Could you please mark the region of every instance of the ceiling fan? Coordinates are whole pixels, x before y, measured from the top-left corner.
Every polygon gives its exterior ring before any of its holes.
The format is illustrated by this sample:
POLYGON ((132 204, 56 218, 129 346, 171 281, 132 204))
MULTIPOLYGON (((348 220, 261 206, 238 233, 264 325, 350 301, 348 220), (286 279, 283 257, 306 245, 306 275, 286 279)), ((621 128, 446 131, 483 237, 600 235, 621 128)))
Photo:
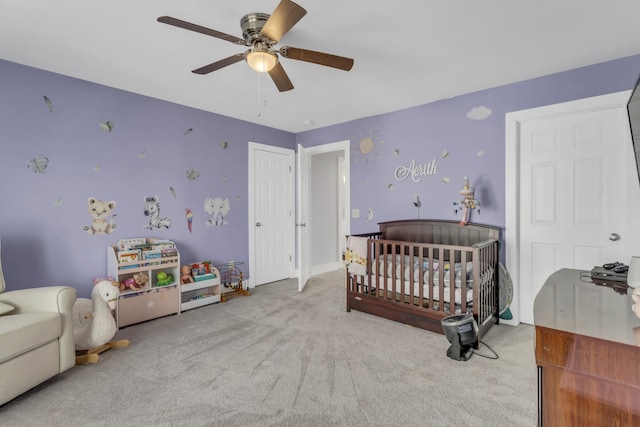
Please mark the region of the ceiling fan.
POLYGON ((343 70, 348 71, 353 67, 353 59, 315 51, 287 46, 277 49, 273 48, 287 32, 306 14, 306 10, 291 0, 282 0, 271 15, 263 13, 251 13, 244 16, 240 22, 244 38, 237 37, 168 16, 162 16, 156 19, 160 22, 207 35, 250 48, 243 53, 239 53, 191 71, 197 74, 207 74, 245 59, 253 70, 260 72, 268 72, 271 78, 280 92, 291 90, 294 87, 279 60, 279 55, 286 58, 308 62, 343 70))

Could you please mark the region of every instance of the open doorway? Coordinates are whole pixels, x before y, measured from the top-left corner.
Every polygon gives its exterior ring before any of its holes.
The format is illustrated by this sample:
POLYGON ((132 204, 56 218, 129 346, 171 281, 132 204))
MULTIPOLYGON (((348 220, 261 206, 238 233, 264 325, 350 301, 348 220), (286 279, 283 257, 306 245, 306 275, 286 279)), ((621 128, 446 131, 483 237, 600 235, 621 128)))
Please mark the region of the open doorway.
POLYGON ((311 276, 341 268, 345 237, 350 231, 349 211, 350 213, 350 161, 349 140, 303 149, 308 159, 306 170, 301 170, 308 189, 305 206, 302 210, 306 210, 307 228, 303 234, 307 240, 306 245, 308 256, 301 259, 308 262, 307 270, 311 276))

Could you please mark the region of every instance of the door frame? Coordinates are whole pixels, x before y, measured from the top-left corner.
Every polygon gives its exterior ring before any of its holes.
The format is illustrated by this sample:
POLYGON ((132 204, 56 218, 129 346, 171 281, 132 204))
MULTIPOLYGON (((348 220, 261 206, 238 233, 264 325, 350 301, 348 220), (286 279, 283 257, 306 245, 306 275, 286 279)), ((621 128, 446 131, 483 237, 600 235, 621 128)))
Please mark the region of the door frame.
POLYGON ((510 320, 502 319, 501 323, 516 325, 520 323, 521 304, 520 297, 520 253, 519 249, 520 241, 520 196, 519 192, 520 182, 520 129, 523 122, 534 120, 541 120, 550 119, 572 114, 615 108, 625 107, 632 91, 624 91, 615 93, 582 99, 524 110, 506 113, 505 118, 505 245, 506 267, 512 279, 513 285, 513 293, 511 309, 514 318, 510 320))
POLYGON ((309 172, 308 168, 310 157, 307 151, 301 144, 297 144, 296 161, 296 193, 297 197, 296 204, 296 258, 298 285, 298 291, 302 292, 310 276, 310 268, 307 261, 309 258, 309 246, 307 228, 309 204, 308 202, 309 192, 308 190, 309 186, 308 180, 309 172))
MULTIPOLYGON (((249 260, 249 277, 248 281, 249 287, 255 287, 256 269, 256 257, 255 253, 256 249, 255 240, 255 190, 254 186, 255 174, 255 152, 258 150, 291 156, 293 160, 291 165, 292 169, 295 167, 295 151, 291 149, 258 143, 249 141, 248 146, 248 238, 249 260)), ((294 226, 295 216, 295 175, 292 170, 290 184, 291 192, 290 200, 291 200, 290 210, 292 214, 290 217, 289 237, 292 253, 295 252, 295 230, 294 226)), ((289 277, 293 277, 295 273, 293 266, 289 273, 289 277)))

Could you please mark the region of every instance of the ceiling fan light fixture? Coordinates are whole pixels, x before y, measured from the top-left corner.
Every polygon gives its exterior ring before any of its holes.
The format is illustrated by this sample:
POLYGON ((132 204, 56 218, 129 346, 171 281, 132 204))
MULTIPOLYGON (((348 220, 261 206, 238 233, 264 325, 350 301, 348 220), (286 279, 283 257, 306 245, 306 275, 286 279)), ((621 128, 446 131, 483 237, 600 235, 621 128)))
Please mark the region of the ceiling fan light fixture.
POLYGON ((247 52, 246 59, 247 62, 252 69, 257 72, 268 72, 272 70, 276 65, 278 61, 277 55, 267 49, 260 47, 254 47, 247 52))

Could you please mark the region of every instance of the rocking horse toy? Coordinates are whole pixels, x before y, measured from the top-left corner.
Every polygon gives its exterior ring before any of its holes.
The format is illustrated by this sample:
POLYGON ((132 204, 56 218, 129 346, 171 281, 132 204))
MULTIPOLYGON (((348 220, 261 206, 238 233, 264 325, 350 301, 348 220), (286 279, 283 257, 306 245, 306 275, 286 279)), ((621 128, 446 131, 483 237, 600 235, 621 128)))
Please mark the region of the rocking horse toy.
POLYGON ((78 298, 73 307, 73 335, 76 351, 76 364, 96 363, 99 359, 99 354, 111 348, 117 348, 128 347, 130 341, 126 340, 110 341, 118 330, 112 312, 116 307, 116 302, 120 293, 118 283, 106 279, 102 280, 96 279, 91 295, 91 299, 78 298))

